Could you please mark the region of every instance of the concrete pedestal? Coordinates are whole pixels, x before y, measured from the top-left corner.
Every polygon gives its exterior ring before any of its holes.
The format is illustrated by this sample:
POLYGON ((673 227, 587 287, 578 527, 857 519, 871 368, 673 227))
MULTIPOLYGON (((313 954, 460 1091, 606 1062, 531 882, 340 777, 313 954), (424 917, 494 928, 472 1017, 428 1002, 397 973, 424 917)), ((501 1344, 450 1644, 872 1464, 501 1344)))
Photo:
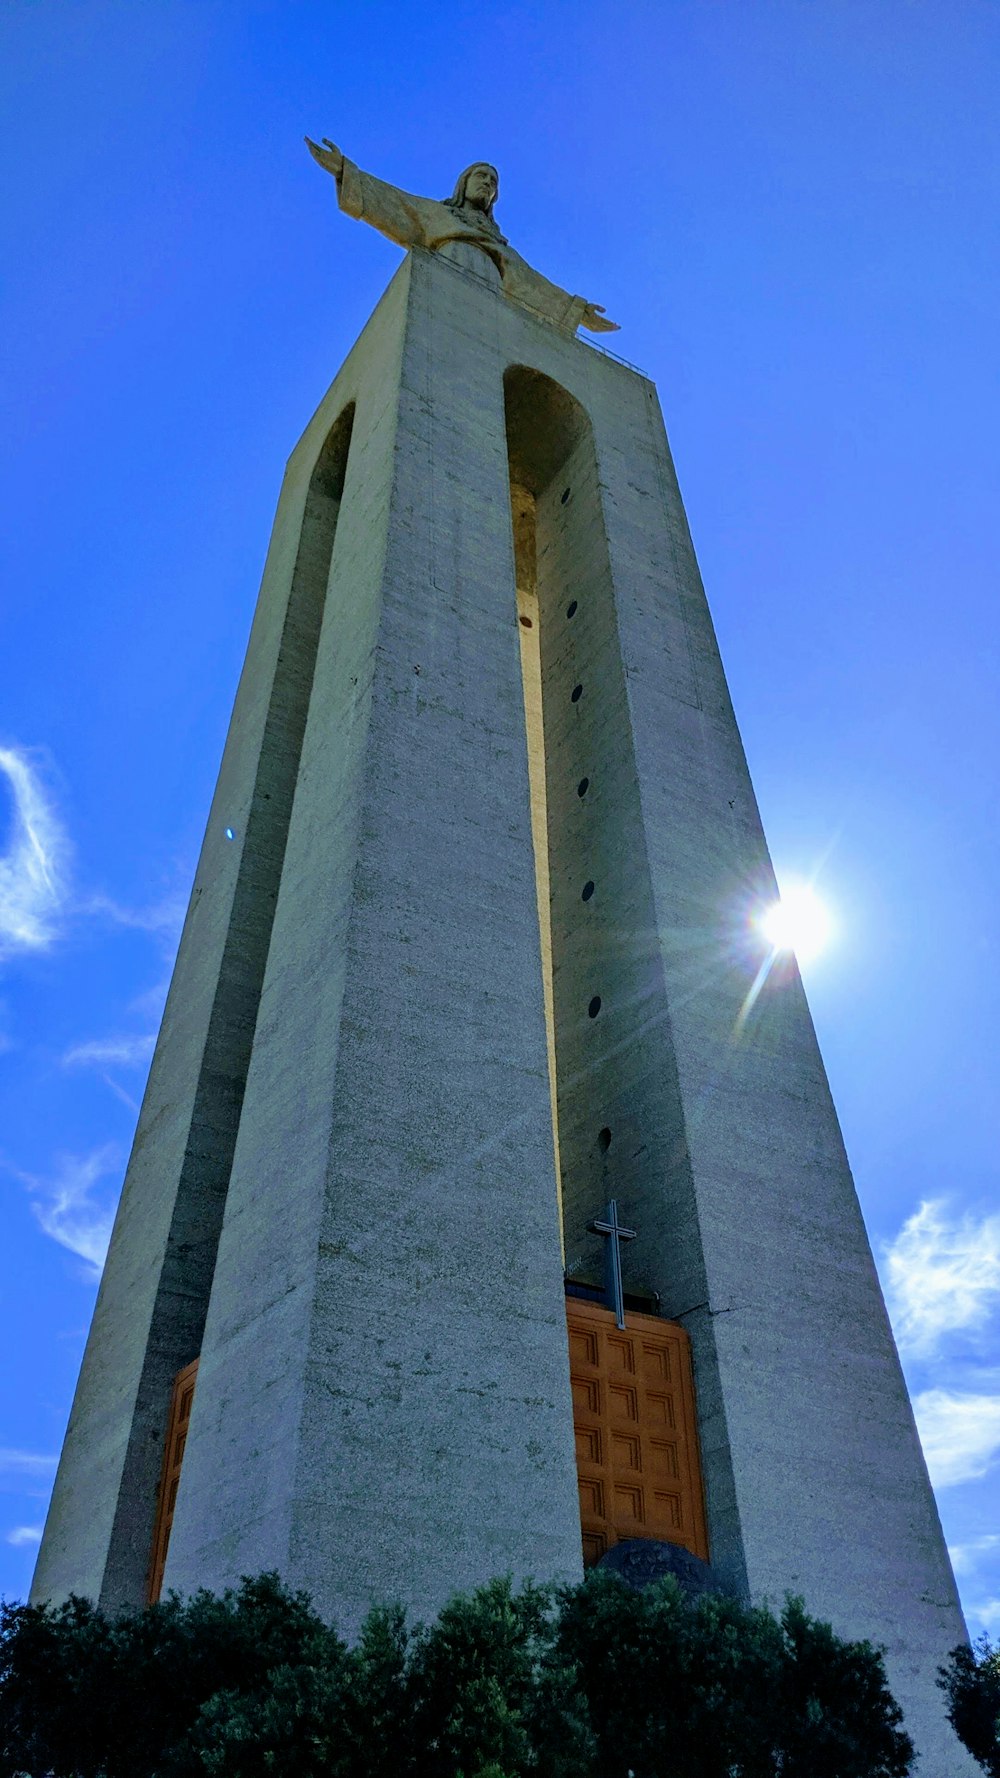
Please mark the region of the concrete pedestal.
POLYGON ((399 1597, 420 1614, 494 1574, 574 1577, 581 1567, 562 1274, 600 1265, 587 1225, 612 1194, 639 1236, 625 1252, 626 1290, 651 1290, 692 1335, 712 1569, 737 1591, 778 1604, 792 1590, 841 1633, 882 1643, 928 1778, 972 1771, 944 1720, 934 1672, 964 1631, 936 1512, 809 1014, 794 968, 745 1005, 759 959, 736 940, 750 900, 775 893, 773 877, 652 384, 444 261, 416 252, 402 266, 290 460, 240 691, 36 1574, 36 1598, 82 1591, 115 1606, 142 1603, 171 1376, 202 1355, 166 1573, 168 1587, 220 1586, 273 1566, 350 1632, 373 1600, 399 1597), (550 1065, 561 1179, 553 1164, 550 1065))

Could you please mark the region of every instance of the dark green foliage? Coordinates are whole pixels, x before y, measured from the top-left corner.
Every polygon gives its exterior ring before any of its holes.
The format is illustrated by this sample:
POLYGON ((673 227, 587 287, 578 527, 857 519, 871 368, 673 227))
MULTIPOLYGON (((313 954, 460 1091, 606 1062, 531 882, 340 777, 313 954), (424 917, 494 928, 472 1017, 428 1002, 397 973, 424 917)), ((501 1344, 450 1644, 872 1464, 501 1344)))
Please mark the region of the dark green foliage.
POLYGON ((145 1612, 110 1620, 84 1600, 73 1599, 58 1609, 3 1605, 0 1609, 0 1775, 52 1772, 81 1778, 183 1778, 207 1769, 189 1745, 189 1735, 206 1703, 231 1689, 250 1694, 264 1693, 277 1670, 313 1667, 332 1674, 346 1657, 342 1643, 311 1609, 307 1596, 288 1593, 274 1576, 265 1575, 220 1598, 203 1591, 183 1601, 174 1596, 145 1612))
POLYGON ((993 1648, 987 1635, 983 1635, 972 1647, 961 1645, 952 1652, 947 1666, 942 1668, 939 1682, 947 1697, 949 1719, 965 1746, 991 1778, 1000 1778, 1000 1644, 993 1648))
POLYGON ((779 1621, 767 1609, 752 1609, 715 1595, 687 1605, 675 1583, 666 1581, 639 1594, 627 1593, 611 1578, 598 1575, 565 1598, 556 1645, 564 1662, 576 1664, 596 1738, 601 1778, 699 1778, 897 1778, 909 1773, 913 1745, 900 1728, 902 1716, 888 1689, 881 1656, 866 1643, 844 1643, 826 1626, 807 1617, 800 1601, 789 1600, 779 1621))
POLYGON ((428 1630, 417 1632, 412 1649, 410 1671, 415 1732, 413 1770, 423 1778, 475 1778, 487 1768, 511 1777, 542 1771, 549 1778, 575 1778, 591 1770, 592 1740, 572 1666, 561 1662, 554 1646, 556 1625, 551 1591, 528 1585, 516 1596, 507 1580, 497 1580, 470 1596, 455 1597, 428 1630))
POLYGON ((498 1581, 451 1602, 432 1625, 411 1630, 399 1608, 371 1613, 357 1647, 349 1650, 301 1597, 284 1592, 275 1576, 264 1576, 219 1599, 204 1593, 111 1621, 79 1599, 57 1609, 5 1606, 0 1627, 0 1778, 206 1778, 600 1778, 862 1778, 905 1778, 913 1752, 886 1684, 881 1657, 866 1644, 846 1644, 791 1600, 780 1618, 716 1597, 688 1605, 672 1581, 636 1594, 613 1576, 593 1575, 581 1586, 556 1591, 498 1581))

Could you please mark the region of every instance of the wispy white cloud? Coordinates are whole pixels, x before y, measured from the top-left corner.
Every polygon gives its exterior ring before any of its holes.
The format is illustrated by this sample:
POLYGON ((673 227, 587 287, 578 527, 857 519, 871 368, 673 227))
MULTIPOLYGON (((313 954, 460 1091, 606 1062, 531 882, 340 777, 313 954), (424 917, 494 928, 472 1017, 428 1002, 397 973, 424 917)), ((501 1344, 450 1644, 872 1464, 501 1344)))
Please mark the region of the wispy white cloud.
POLYGON ((1000 1396, 955 1392, 942 1388, 931 1388, 913 1396, 913 1408, 932 1483, 937 1490, 983 1477, 1000 1452, 1000 1396))
POLYGON ((94 1067, 103 1068, 115 1065, 130 1068, 135 1068, 145 1065, 152 1054, 156 1039, 154 1034, 124 1034, 119 1036, 86 1041, 73 1046, 65 1052, 61 1059, 64 1067, 94 1067))
POLYGON ((140 1106, 136 1098, 108 1070, 113 1067, 135 1070, 146 1067, 154 1049, 156 1040, 155 1033, 140 1033, 85 1041, 71 1047, 61 1058, 62 1066, 69 1068, 93 1068, 99 1071, 104 1084, 128 1109, 135 1118, 139 1116, 140 1106))
POLYGON ((1000 1305, 1000 1215, 951 1214, 946 1199, 925 1200, 904 1225, 896 1239, 884 1248, 883 1265, 890 1313, 900 1349, 919 1358, 930 1358, 948 1334, 979 1332, 1000 1305))
POLYGON ((104 893, 97 893, 89 897, 84 905, 86 912, 98 917, 103 917, 116 925, 149 933, 161 938, 165 947, 171 951, 175 949, 178 942, 187 904, 187 895, 174 891, 144 908, 129 908, 104 893))
POLYGON ((68 887, 69 838, 44 787, 36 764, 26 750, 15 747, 0 747, 0 771, 12 804, 7 847, 0 856, 0 961, 23 951, 40 950, 49 947, 58 935, 68 887))
POLYGON ((141 1108, 140 1104, 121 1084, 108 1074, 104 1072, 102 1079, 109 1089, 127 1108, 134 1117, 138 1118, 141 1108))
MULTIPOLYGON (((171 971, 168 967, 156 982, 136 996, 129 1004, 127 1010, 137 1018, 152 1023, 158 1027, 162 1017, 171 979, 171 971)), ((167 960, 172 964, 172 958, 167 960)))
MULTIPOLYGON (((147 933, 155 940, 162 959, 162 969, 158 980, 129 1001, 128 1011, 137 1018, 158 1026, 163 1012, 187 906, 188 894, 186 890, 170 892, 145 908, 132 909, 103 894, 92 896, 86 904, 86 911, 119 927, 147 933)), ((62 1059, 67 1066, 106 1063, 134 1068, 148 1060, 155 1044, 155 1036, 142 1036, 129 1039, 111 1039, 77 1045, 62 1059), (105 1043, 131 1043, 130 1054, 100 1054, 99 1045, 105 1043)), ((105 1075, 106 1084, 137 1113, 138 1107, 118 1084, 105 1075)))
POLYGON ((992 1597, 975 1604, 967 1604, 966 1609, 966 1616, 973 1630, 983 1630, 992 1634, 1000 1625, 1000 1598, 992 1597))
POLYGON ((976 1571, 982 1557, 1000 1548, 1000 1534, 987 1534, 962 1543, 949 1546, 949 1554, 956 1577, 968 1575, 976 1571))
POLYGON ((20 1172, 16 1175, 34 1196, 33 1210, 44 1232, 86 1262, 91 1275, 100 1275, 107 1252, 121 1181, 123 1158, 118 1144, 107 1144, 82 1157, 65 1155, 58 1157, 54 1173, 48 1179, 20 1172))
POLYGON ((18 1474, 32 1476, 48 1476, 54 1473, 58 1460, 56 1456, 15 1448, 0 1448, 0 1474, 18 1474))
POLYGON ((43 1526, 23 1525, 14 1527, 6 1534, 6 1542, 15 1547, 21 1547, 40 1544, 43 1531, 43 1526))
POLYGON ((67 918, 104 920, 116 926, 148 933, 157 939, 165 958, 173 958, 179 938, 187 903, 186 891, 173 890, 144 907, 132 908, 103 892, 70 894, 71 840, 44 782, 37 756, 21 746, 0 746, 0 834, 5 836, 5 848, 0 854, 0 961, 20 951, 46 949, 59 936, 67 918), (9 800, 10 820, 5 820, 4 804, 9 800))

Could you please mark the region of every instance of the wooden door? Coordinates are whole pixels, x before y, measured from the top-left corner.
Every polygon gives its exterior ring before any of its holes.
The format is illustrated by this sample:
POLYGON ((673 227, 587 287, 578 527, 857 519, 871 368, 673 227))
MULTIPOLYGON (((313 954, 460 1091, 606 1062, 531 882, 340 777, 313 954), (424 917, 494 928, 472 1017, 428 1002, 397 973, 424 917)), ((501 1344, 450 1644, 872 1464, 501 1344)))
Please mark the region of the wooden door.
POLYGON ((147 1596, 149 1603, 155 1603, 161 1595, 167 1553, 192 1406, 199 1360, 195 1359, 181 1370, 174 1379, 159 1491, 147 1596))
POLYGON ((708 1551, 689 1340, 682 1326, 653 1316, 627 1313, 625 1330, 618 1330, 613 1313, 600 1305, 571 1297, 567 1307, 584 1563, 590 1565, 614 1544, 633 1537, 676 1542, 707 1561, 708 1551))

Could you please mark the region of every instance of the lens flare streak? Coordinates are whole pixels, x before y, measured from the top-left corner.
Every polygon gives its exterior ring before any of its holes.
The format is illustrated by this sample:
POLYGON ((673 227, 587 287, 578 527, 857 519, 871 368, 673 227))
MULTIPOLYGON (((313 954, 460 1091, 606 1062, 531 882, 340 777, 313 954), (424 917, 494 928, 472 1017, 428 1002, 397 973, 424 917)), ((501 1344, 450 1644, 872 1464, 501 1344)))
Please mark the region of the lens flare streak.
POLYGON ((764 958, 741 1006, 735 1022, 734 1031, 736 1036, 741 1035, 748 1019, 779 954, 777 949, 773 949, 764 958))

